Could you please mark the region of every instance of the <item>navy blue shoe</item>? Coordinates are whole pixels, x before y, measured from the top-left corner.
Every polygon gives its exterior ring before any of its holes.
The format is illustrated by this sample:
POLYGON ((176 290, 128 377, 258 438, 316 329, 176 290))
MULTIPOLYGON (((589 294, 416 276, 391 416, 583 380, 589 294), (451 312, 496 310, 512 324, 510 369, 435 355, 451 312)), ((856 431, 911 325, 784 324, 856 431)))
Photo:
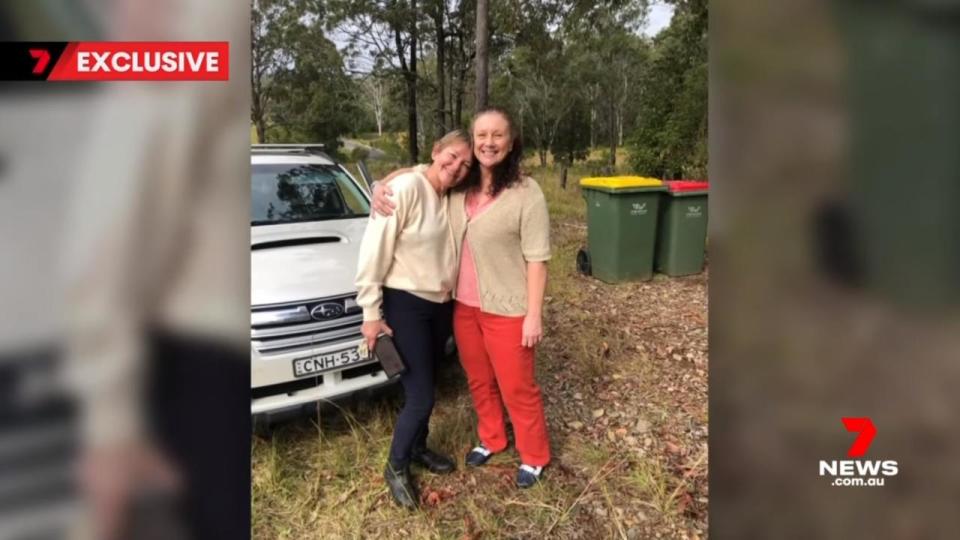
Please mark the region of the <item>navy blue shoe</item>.
POLYGON ((472 467, 478 467, 484 465, 494 453, 482 445, 479 445, 471 450, 465 457, 465 464, 472 467))
POLYGON ((527 488, 531 487, 540 481, 541 474, 544 468, 539 466, 536 467, 524 464, 522 464, 518 470, 516 481, 516 485, 521 488, 527 488))

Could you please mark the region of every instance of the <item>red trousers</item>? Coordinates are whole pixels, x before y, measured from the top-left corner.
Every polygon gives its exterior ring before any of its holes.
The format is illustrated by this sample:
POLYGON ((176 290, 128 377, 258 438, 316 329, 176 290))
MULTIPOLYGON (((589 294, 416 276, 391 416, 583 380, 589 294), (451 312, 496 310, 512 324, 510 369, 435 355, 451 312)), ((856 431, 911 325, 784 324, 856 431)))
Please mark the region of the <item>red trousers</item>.
POLYGON ((484 446, 494 452, 502 451, 508 445, 502 408, 505 404, 513 426, 517 450, 523 463, 533 466, 545 466, 550 460, 550 451, 541 393, 535 379, 534 364, 534 349, 521 345, 523 317, 505 317, 482 312, 476 308, 457 302, 454 308, 454 332, 461 363, 465 371, 478 418, 478 435, 484 446))

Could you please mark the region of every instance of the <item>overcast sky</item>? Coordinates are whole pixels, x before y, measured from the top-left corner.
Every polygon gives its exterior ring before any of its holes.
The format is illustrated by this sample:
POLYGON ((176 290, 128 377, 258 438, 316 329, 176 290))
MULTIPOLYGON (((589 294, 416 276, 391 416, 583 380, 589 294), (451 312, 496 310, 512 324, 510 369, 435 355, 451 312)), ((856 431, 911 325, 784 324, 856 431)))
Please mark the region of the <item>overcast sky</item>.
POLYGON ((673 14, 673 6, 665 3, 657 2, 651 4, 647 24, 643 31, 646 36, 654 36, 669 25, 671 19, 673 14))

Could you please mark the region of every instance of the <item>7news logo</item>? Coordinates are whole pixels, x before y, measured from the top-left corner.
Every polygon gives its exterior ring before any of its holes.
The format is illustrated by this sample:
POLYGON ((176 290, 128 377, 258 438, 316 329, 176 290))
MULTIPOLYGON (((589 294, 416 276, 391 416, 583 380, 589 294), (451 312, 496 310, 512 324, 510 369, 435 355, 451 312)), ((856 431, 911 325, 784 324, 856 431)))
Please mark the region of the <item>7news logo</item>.
MULTIPOLYGON (((884 486, 886 477, 896 476, 899 471, 897 460, 879 460, 850 459, 846 460, 819 460, 819 476, 833 477, 832 486, 884 486)), ((842 421, 847 431, 859 433, 847 453, 848 458, 861 458, 865 456, 877 432, 876 428, 869 417, 844 417, 842 421)))

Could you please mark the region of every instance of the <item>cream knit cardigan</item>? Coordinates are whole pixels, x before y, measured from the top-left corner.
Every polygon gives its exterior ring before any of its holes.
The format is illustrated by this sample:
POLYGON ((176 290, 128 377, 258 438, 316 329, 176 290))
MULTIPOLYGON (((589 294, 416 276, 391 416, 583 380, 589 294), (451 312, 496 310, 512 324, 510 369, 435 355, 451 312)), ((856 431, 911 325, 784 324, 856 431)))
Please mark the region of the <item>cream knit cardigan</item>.
POLYGON ((465 191, 455 191, 449 195, 449 220, 455 243, 457 260, 461 258, 464 239, 469 242, 476 269, 482 311, 503 316, 524 316, 527 310, 526 263, 550 260, 549 219, 546 201, 540 186, 532 178, 523 178, 520 182, 502 191, 485 210, 468 223, 465 207, 465 191))

